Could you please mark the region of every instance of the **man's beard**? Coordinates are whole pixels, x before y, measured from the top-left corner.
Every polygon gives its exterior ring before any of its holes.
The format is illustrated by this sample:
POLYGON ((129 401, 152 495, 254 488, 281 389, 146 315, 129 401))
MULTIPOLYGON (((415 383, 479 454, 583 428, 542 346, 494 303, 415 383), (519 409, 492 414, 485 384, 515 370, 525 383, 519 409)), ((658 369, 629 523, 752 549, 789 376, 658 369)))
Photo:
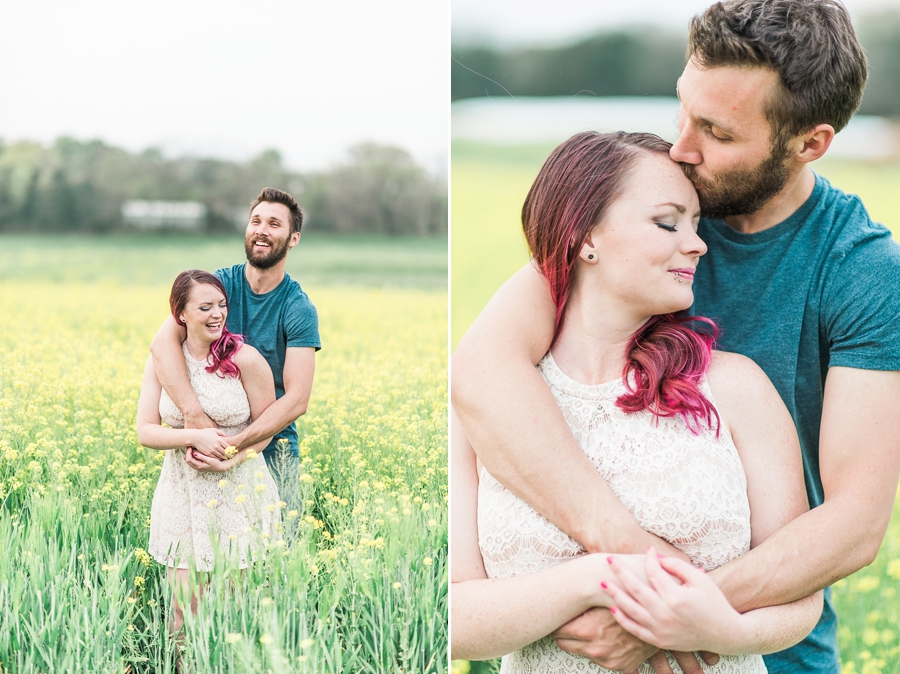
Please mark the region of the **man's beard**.
POLYGON ((285 258, 289 249, 287 237, 283 240, 274 240, 267 237, 248 237, 245 237, 245 251, 248 262, 251 266, 261 270, 269 269, 273 267, 285 258), (258 241, 262 241, 270 245, 268 252, 262 253, 255 249, 254 244, 258 241))
POLYGON ((697 174, 695 166, 690 164, 681 164, 686 177, 698 186, 698 196, 702 217, 720 219, 730 216, 751 214, 757 211, 783 189, 789 177, 789 170, 784 161, 791 154, 785 142, 776 142, 768 158, 752 169, 735 169, 723 172, 713 179, 703 179, 697 174))

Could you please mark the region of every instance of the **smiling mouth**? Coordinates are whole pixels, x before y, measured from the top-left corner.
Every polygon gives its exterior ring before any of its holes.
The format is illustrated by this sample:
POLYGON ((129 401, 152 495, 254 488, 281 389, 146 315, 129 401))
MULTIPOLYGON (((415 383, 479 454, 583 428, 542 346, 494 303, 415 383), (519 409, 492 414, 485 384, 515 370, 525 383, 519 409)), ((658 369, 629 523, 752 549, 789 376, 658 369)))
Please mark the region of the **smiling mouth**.
POLYGON ((695 272, 693 269, 675 269, 669 271, 674 274, 674 275, 679 282, 684 280, 693 281, 695 272))

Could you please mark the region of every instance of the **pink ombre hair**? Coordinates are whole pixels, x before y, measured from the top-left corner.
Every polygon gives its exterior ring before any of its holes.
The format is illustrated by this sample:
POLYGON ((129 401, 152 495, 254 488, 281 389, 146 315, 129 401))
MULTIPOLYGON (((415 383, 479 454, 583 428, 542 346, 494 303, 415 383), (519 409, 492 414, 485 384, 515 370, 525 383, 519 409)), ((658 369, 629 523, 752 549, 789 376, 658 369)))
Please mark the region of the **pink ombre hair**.
MULTIPOLYGON (((522 209, 523 229, 535 263, 547 279, 556 308, 554 342, 563 325, 566 306, 576 273, 579 253, 590 232, 603 217, 608 207, 620 196, 629 173, 642 152, 656 152, 668 154, 671 144, 652 134, 619 132, 606 134, 583 132, 572 137, 556 148, 544 164, 529 192, 522 209)), ((718 413, 699 388, 700 380, 708 369, 718 330, 711 320, 700 317, 679 317, 672 313, 653 317, 632 336, 627 347, 627 361, 622 375, 629 391, 618 398, 617 405, 626 412, 649 411, 658 417, 682 416, 690 429, 698 434, 704 424, 709 428, 721 425, 718 413)))
MULTIPOLYGON (((171 290, 169 301, 172 314, 176 322, 183 327, 187 326, 180 320, 180 314, 185 308, 189 300, 191 289, 198 284, 205 284, 213 286, 225 296, 226 306, 228 302, 227 295, 223 283, 213 274, 200 270, 188 270, 180 273, 176 278, 171 290)), ((244 343, 241 335, 229 332, 223 325, 222 333, 218 339, 211 344, 208 360, 210 364, 205 368, 207 372, 216 373, 220 376, 240 377, 240 370, 234 360, 234 356, 244 343)))

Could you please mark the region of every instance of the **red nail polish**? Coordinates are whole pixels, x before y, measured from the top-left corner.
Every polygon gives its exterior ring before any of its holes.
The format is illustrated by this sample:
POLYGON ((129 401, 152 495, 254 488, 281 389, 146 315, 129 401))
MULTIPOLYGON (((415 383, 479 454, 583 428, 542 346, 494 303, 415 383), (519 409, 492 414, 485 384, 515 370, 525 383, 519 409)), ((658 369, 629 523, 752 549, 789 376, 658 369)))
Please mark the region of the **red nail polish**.
POLYGON ((618 611, 617 610, 614 606, 611 606, 609 610, 611 610, 609 611, 614 614, 618 611))
POLYGON ((604 590, 608 589, 608 585, 604 580, 602 583, 601 581, 601 586, 604 590))
POLYGON ((610 564, 612 564, 613 561, 611 556, 608 556, 606 559, 606 561, 610 564))

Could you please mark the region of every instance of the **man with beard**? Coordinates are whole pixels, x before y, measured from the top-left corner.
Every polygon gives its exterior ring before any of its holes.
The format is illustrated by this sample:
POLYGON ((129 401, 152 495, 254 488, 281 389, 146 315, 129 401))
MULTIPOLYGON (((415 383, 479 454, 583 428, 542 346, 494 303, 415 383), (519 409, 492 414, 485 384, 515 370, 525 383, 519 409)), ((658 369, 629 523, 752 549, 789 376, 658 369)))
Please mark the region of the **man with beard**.
MULTIPOLYGON (((215 271, 227 291, 228 313, 226 321, 229 330, 242 336, 264 356, 273 371, 277 400, 231 442, 238 449, 250 446, 262 439, 273 438, 262 454, 280 486, 297 472, 299 456, 295 420, 306 412, 315 370, 315 351, 321 349, 316 309, 298 283, 285 273, 286 254, 300 241, 303 212, 289 193, 265 187, 252 203, 245 238, 246 263, 215 271), (277 452, 279 441, 286 442, 287 452, 277 452)), ((160 383, 184 415, 187 428, 216 427, 201 408, 190 384, 181 351, 185 331, 169 316, 150 346, 160 383)), ((186 461, 197 470, 208 469, 208 464, 223 458, 214 451, 199 446, 187 454, 186 461)), ((282 493, 282 498, 290 502, 292 493, 282 493)))
MULTIPOLYGON (((714 318, 721 328, 720 349, 742 353, 758 363, 773 382, 792 415, 800 437, 810 509, 747 554, 710 574, 738 611, 786 603, 808 595, 862 568, 874 560, 891 516, 900 465, 900 254, 887 229, 871 221, 858 198, 843 194, 810 169, 859 105, 868 69, 845 8, 834 0, 730 0, 714 5, 691 22, 689 60, 679 81, 679 138, 670 151, 698 190, 702 214, 699 233, 709 247, 696 270, 693 314, 714 318)), ((578 447, 551 394, 534 367, 552 345, 555 310, 545 279, 529 264, 503 286, 461 342, 453 358, 453 404, 467 436, 489 473, 590 551, 644 553, 651 544, 676 556, 680 552, 642 530, 578 447)), ((594 609, 553 633, 560 647, 615 670, 632 671, 648 657, 658 673, 671 672, 662 655, 622 630, 606 609, 594 609)), ((834 612, 828 589, 821 621, 807 639, 789 650, 765 657, 769 672, 840 672, 834 612)), ((681 653, 679 661, 686 672, 701 671, 695 656, 681 653)))

